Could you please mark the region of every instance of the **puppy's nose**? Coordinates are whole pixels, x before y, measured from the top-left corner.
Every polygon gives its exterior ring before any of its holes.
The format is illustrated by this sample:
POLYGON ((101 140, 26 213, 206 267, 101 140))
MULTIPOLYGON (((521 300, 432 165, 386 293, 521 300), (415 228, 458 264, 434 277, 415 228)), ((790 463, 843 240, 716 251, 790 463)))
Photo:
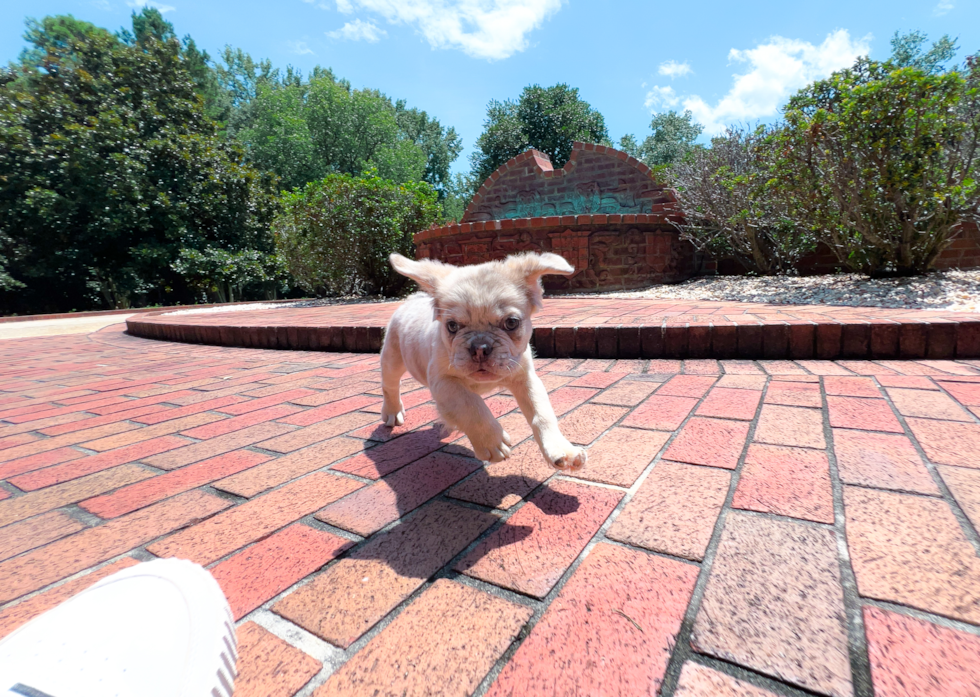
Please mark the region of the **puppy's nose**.
POLYGON ((483 362, 492 353, 492 344, 487 341, 478 341, 471 344, 470 349, 471 356, 475 361, 483 362))

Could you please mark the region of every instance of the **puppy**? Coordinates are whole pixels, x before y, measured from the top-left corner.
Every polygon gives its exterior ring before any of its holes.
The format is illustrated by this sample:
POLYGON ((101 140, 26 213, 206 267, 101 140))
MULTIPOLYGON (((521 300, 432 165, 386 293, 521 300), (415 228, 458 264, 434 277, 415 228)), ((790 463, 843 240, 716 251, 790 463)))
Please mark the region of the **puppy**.
POLYGON ((498 386, 507 389, 516 399, 547 462, 561 470, 578 470, 586 463, 587 451, 570 443, 561 433, 543 382, 535 374, 529 340, 532 334, 531 315, 542 308, 541 276, 546 274, 571 275, 575 269, 559 255, 527 253, 472 266, 458 267, 431 260, 414 261, 397 254, 390 255, 390 263, 397 272, 417 282, 421 291, 410 296, 396 311, 387 326, 381 357, 383 397, 382 422, 391 428, 404 422, 404 410, 400 397, 400 380, 406 369, 417 381, 429 387, 443 422, 449 427, 463 431, 469 439, 478 460, 497 462, 509 457, 511 440, 480 397, 498 386))

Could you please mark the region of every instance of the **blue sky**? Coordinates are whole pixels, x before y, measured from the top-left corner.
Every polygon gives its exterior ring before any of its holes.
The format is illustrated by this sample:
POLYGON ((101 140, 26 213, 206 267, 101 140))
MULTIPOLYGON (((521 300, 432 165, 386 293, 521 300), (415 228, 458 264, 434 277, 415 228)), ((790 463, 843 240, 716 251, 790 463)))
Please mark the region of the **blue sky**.
MULTIPOLYGON (((613 140, 626 133, 646 136, 652 111, 691 108, 710 133, 729 123, 773 120, 785 98, 804 84, 851 63, 856 55, 886 58, 894 31, 922 30, 933 40, 946 32, 959 39, 961 57, 980 50, 980 0, 769 2, 734 5, 729 2, 673 3, 632 1, 536 0, 258 0, 162 0, 156 3, 181 36, 189 34, 214 56, 226 43, 282 66, 290 63, 306 72, 319 63, 360 87, 374 87, 429 112, 461 133, 466 150, 453 169, 468 170, 467 157, 481 131, 488 100, 516 97, 526 84, 566 82, 579 88, 581 96, 602 112, 613 140)), ((127 23, 133 8, 147 0, 36 0, 29 2, 0 2, 0 59, 11 60, 21 51, 24 17, 68 13, 113 30, 127 23)))

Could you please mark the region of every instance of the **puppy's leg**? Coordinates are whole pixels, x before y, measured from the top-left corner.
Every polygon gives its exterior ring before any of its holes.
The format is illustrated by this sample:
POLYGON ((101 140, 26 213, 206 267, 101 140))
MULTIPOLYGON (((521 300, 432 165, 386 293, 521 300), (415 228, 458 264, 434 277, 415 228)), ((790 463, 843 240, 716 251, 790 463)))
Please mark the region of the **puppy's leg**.
POLYGON ((526 373, 526 377, 518 383, 511 386, 512 393, 532 429, 535 438, 546 460, 558 470, 579 470, 585 465, 587 458, 586 450, 572 444, 562 435, 545 386, 534 372, 532 365, 526 373))
POLYGON ((511 440, 509 436, 495 419, 481 397, 453 378, 444 378, 431 383, 430 389, 443 421, 449 426, 458 428, 466 434, 472 444, 476 458, 483 461, 497 462, 509 457, 511 440))
POLYGON ((396 332, 389 327, 381 354, 381 372, 383 396, 383 403, 381 415, 382 422, 390 428, 404 424, 404 408, 400 399, 400 384, 401 378, 405 371, 405 365, 402 356, 396 332))

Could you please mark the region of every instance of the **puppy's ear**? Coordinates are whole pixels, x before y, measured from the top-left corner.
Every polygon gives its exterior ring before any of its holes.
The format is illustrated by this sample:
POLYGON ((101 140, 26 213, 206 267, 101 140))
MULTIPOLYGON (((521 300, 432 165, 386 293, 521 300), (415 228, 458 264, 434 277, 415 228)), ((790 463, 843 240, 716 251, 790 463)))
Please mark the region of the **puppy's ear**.
POLYGON ((542 309, 543 288, 540 282, 541 276, 549 274, 568 276, 574 274, 575 270, 564 258, 556 254, 550 253, 537 254, 533 253, 510 256, 505 263, 514 272, 523 279, 527 289, 527 293, 534 311, 542 309))
POLYGON ((435 291, 440 281, 451 273, 456 267, 437 261, 425 259, 421 260, 411 260, 397 253, 392 253, 388 259, 396 272, 417 282, 421 290, 432 295, 435 291))

